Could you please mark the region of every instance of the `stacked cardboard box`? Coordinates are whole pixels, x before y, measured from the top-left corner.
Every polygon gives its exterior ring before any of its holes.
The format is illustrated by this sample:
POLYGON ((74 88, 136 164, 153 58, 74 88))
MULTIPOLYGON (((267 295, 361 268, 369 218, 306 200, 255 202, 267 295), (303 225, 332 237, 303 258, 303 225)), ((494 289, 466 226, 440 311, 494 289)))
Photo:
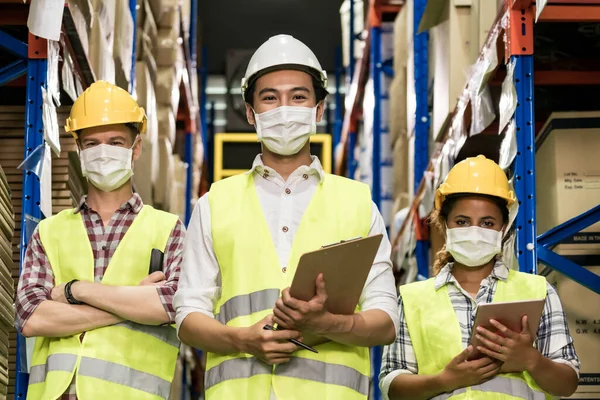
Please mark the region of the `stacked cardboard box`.
MULTIPOLYGON (((600 112, 566 112, 553 113, 538 135, 536 145, 536 185, 537 227, 540 234, 600 204, 600 172, 594 160, 600 147, 600 112)), ((600 295, 553 271, 549 278, 550 282, 555 284, 565 310, 571 334, 581 362, 580 384, 574 398, 582 398, 583 394, 600 398, 600 319, 598 315, 600 308, 600 295)), ((554 248, 555 252, 583 266, 595 274, 600 276, 600 223, 597 223, 566 239, 554 248)))
POLYGON ((15 223, 10 190, 7 178, 1 166, 0 167, 0 398, 6 399, 8 393, 9 375, 9 331, 13 328, 14 314, 14 308, 13 304, 14 296, 14 283, 11 277, 11 271, 13 267, 12 254, 12 242, 14 234, 15 223))

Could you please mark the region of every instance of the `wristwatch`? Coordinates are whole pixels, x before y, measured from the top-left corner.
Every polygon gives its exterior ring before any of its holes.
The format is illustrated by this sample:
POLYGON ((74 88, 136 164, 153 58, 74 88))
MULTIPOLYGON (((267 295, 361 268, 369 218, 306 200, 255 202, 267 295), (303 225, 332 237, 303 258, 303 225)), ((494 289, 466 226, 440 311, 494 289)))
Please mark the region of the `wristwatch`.
POLYGON ((71 287, 73 283, 78 282, 78 280, 77 279, 73 279, 66 284, 64 290, 65 297, 67 301, 71 304, 76 305, 83 305, 84 303, 74 298, 74 297, 71 291, 71 287))

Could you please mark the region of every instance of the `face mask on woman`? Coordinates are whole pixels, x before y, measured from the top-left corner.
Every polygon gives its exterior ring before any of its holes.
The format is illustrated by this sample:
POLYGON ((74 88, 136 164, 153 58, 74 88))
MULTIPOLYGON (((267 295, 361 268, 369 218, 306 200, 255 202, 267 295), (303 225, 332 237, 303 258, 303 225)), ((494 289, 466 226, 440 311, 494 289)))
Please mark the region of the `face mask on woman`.
POLYGON ((468 267, 478 267, 486 264, 494 257, 502 252, 502 244, 503 232, 474 226, 446 229, 446 249, 453 257, 455 261, 468 267))
POLYGON ((103 191, 108 192, 118 189, 133 175, 132 162, 133 147, 137 141, 137 138, 131 148, 126 148, 104 144, 97 145, 80 151, 80 157, 83 176, 87 177, 94 186, 103 191))

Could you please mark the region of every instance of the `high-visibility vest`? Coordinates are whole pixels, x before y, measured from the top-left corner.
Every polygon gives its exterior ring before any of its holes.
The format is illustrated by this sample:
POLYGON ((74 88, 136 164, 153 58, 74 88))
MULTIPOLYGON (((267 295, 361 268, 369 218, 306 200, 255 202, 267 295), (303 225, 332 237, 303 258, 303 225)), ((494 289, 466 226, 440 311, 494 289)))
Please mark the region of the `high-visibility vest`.
MULTIPOLYGON (((440 373, 453 358, 463 351, 460 325, 448 293, 448 285, 435 291, 435 278, 413 283, 400 287, 406 321, 418 365, 418 374, 431 375, 440 373)), ((451 393, 441 394, 433 399, 484 399, 488 400, 521 399, 533 399, 537 400, 552 399, 551 395, 545 393, 527 372, 519 373, 501 374, 488 381, 475 386, 458 389, 451 393)), ((493 302, 517 301, 545 299, 547 291, 546 280, 540 276, 522 273, 510 270, 507 281, 498 280, 493 302)))
MULTIPOLYGON (((221 275, 221 294, 214 307, 215 318, 224 324, 234 327, 245 327, 253 325, 271 313, 282 289, 291 285, 299 258, 303 253, 315 250, 325 245, 360 236, 365 237, 369 235, 372 205, 369 188, 364 184, 328 174, 318 186, 303 216, 294 240, 287 266, 281 265, 257 195, 252 174, 243 174, 214 183, 209 192, 213 244, 221 275)), ((325 399, 367 399, 370 369, 369 348, 350 346, 331 341, 317 346, 318 355, 306 350, 297 350, 288 363, 273 367, 267 365, 248 354, 207 354, 206 399, 230 399, 245 400, 268 399, 272 388, 278 399, 286 400, 325 399)))
MULTIPOLYGON (((127 321, 115 325, 92 330, 85 333, 83 340, 77 335, 59 338, 40 337, 36 338, 31 367, 27 400, 51 400, 59 398, 69 386, 75 373, 77 395, 80 400, 103 399, 132 399, 147 400, 168 399, 180 344, 173 326, 148 326, 127 321)), ((102 280, 102 284, 118 286, 137 286, 148 274, 152 248, 164 250, 172 230, 177 222, 177 216, 144 205, 116 249, 102 280)), ((39 232, 41 241, 51 265, 56 286, 74 279, 94 282, 94 259, 90 242, 80 213, 66 210, 39 223, 39 232)))

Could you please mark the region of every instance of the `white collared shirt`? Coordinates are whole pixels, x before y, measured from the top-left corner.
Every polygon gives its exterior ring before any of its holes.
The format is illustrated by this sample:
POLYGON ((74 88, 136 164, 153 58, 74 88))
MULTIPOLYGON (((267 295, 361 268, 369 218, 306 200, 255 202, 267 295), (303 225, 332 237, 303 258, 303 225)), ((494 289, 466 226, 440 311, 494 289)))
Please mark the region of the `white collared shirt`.
MULTIPOLYGON (((254 174, 256 191, 277 252, 281 268, 287 267, 287 263, 294 239, 304 213, 318 185, 324 179, 325 174, 318 158, 313 156, 311 165, 298 167, 285 181, 274 169, 265 166, 259 154, 248 172, 254 174), (287 233, 282 230, 283 226, 288 227, 287 233)), ((177 329, 189 313, 199 312, 214 318, 213 312, 214 306, 220 295, 221 280, 219 266, 214 252, 211 229, 211 213, 206 193, 196 204, 186 235, 181 274, 178 289, 174 299, 177 329)), ((387 236, 384 221, 374 203, 372 209, 370 235, 383 234, 383 238, 359 301, 362 310, 379 309, 384 311, 389 315, 397 330, 399 317, 394 277, 391 268, 391 245, 387 236)))

